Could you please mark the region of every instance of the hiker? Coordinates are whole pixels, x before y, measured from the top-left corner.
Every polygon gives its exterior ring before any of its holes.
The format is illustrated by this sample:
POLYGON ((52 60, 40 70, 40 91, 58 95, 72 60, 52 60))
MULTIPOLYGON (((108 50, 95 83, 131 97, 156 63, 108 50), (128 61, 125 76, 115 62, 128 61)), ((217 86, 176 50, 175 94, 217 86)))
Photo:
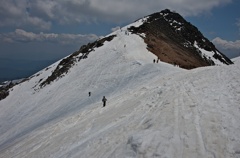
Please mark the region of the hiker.
POLYGON ((153 59, 153 63, 155 63, 155 59, 153 59))
POLYGON ((88 93, 90 98, 91 95, 91 92, 88 93))
POLYGON ((106 105, 107 98, 106 100, 105 96, 104 95, 102 100, 103 104, 103 107, 107 106, 106 105))
POLYGON ((176 62, 173 63, 174 67, 176 66, 176 62))

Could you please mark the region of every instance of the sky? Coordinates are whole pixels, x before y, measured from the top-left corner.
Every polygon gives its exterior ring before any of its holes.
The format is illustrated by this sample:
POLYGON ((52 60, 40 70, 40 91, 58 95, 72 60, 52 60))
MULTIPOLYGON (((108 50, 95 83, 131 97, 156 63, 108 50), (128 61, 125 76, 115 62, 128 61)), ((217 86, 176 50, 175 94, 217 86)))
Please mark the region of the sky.
POLYGON ((149 1, 141 0, 134 0, 130 1, 124 0, 55 0, 0 0, 0 81, 5 79, 26 77, 56 61, 70 54, 79 49, 82 45, 95 40, 112 32, 117 26, 124 26, 142 17, 167 8, 180 14, 188 21, 194 25, 210 40, 215 44, 218 49, 231 58, 240 55, 240 0, 153 0, 149 1))

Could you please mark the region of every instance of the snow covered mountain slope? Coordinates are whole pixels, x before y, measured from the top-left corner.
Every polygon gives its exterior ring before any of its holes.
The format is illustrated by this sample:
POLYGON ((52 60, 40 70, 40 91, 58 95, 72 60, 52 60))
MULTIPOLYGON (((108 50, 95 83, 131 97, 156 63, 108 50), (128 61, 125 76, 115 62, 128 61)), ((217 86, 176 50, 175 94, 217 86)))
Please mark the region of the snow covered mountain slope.
MULTIPOLYGON (((214 65, 225 65, 233 64, 233 62, 220 52, 215 47, 207 38, 205 38, 197 28, 185 20, 182 16, 175 12, 171 12, 171 11, 167 9, 160 12, 152 14, 138 20, 134 23, 127 26, 117 31, 112 34, 87 45, 83 45, 80 49, 57 63, 54 68, 51 72, 47 74, 47 78, 41 78, 38 82, 41 88, 62 77, 69 72, 72 66, 76 64, 83 59, 86 59, 90 53, 103 46, 105 42, 110 42, 116 37, 119 32, 124 32, 125 36, 121 37, 122 44, 126 47, 126 41, 131 41, 127 44, 131 45, 133 38, 128 38, 126 35, 133 34, 141 37, 147 45, 147 47, 141 48, 146 49, 156 55, 154 61, 160 61, 175 65, 185 69, 191 69, 199 67, 214 65)), ((0 100, 6 98, 9 94, 9 89, 16 84, 12 84, 6 87, 0 85, 0 100)), ((135 41, 135 46, 130 46, 134 52, 138 52, 137 54, 131 53, 131 57, 139 54, 142 56, 143 54, 139 52, 139 48, 137 48, 139 44, 135 41)), ((115 50, 123 48, 115 47, 115 50)), ((39 87, 36 85, 37 89, 39 87)))
POLYGON ((88 55, 87 59, 83 59, 72 67, 65 76, 54 81, 42 88, 41 83, 47 79, 57 67, 60 61, 43 70, 27 81, 20 84, 12 88, 8 97, 0 101, 0 126, 0 146, 1 156, 3 151, 7 151, 18 142, 22 142, 33 133, 51 124, 54 124, 66 118, 80 113, 86 107, 96 107, 101 108, 101 100, 104 95, 107 97, 109 105, 113 100, 118 100, 124 94, 131 93, 135 91, 142 85, 159 76, 164 76, 175 72, 184 71, 167 64, 163 63, 156 65, 151 62, 155 56, 147 51, 146 46, 142 38, 133 34, 125 35, 125 32, 117 31, 117 36, 111 42, 105 41, 104 46, 96 48, 88 55), (92 96, 88 97, 88 91, 92 91, 92 96))
MULTIPOLYGON (((168 65, 155 64, 131 65, 136 73, 134 78, 129 75, 131 69, 124 73, 126 69, 122 70, 121 65, 113 64, 102 71, 98 77, 94 76, 83 81, 80 74, 72 84, 56 82, 48 87, 55 85, 52 91, 46 90, 47 96, 39 92, 33 94, 30 90, 21 94, 17 100, 9 99, 1 101, 1 157, 239 157, 240 133, 239 116, 240 108, 240 83, 239 76, 240 60, 236 60, 235 65, 201 68, 188 71, 177 70, 168 65), (115 82, 119 85, 113 89, 107 80, 106 76, 113 77, 109 72, 118 66, 120 69, 112 72, 118 75, 115 82), (103 109, 100 102, 101 96, 107 94, 107 106, 103 109), (92 97, 87 97, 87 90, 82 87, 86 85, 90 86, 93 93, 92 97), (121 71, 125 77, 121 78, 121 71), (136 84, 131 85, 126 83, 136 84)), ((23 84, 12 91, 14 92, 27 87, 23 84)), ((85 73, 90 70, 85 69, 85 73)))
POLYGON ((131 26, 136 27, 142 25, 142 20, 122 28, 94 44, 90 44, 80 49, 86 53, 77 52, 54 64, 34 75, 28 80, 12 88, 8 97, 0 101, 0 158, 11 157, 18 158, 27 157, 77 157, 100 157, 104 158, 109 157, 214 157, 240 157, 240 126, 238 122, 240 118, 240 83, 239 76, 240 60, 236 60, 234 65, 198 68, 190 71, 185 70, 163 62, 153 63, 156 56, 148 51, 143 38, 128 31, 131 26), (107 105, 103 109, 101 100, 104 95, 107 99, 107 105), (87 96, 90 91, 92 96, 87 96))

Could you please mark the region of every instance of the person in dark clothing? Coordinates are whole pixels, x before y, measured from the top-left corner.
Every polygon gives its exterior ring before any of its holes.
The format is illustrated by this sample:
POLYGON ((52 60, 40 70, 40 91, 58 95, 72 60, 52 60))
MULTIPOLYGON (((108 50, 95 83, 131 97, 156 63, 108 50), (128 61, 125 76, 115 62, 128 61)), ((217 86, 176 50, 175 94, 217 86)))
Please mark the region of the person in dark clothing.
POLYGON ((155 59, 153 59, 153 63, 155 63, 155 59))
POLYGON ((107 98, 106 100, 105 96, 104 95, 102 100, 103 104, 103 107, 107 106, 106 105, 107 98))
POLYGON ((91 92, 88 93, 90 98, 91 95, 91 92))

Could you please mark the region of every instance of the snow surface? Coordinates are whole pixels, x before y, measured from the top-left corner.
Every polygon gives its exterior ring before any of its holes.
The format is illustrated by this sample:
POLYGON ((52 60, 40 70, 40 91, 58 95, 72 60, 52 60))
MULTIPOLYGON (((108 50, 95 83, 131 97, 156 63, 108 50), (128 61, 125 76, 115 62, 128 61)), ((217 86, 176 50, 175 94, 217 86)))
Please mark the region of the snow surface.
POLYGON ((134 34, 125 35, 126 27, 113 33, 117 35, 111 42, 105 42, 103 46, 90 53, 87 59, 82 60, 73 67, 67 75, 41 89, 37 90, 40 79, 46 79, 57 66, 58 62, 36 74, 28 81, 14 87, 7 98, 0 101, 0 158, 11 157, 17 158, 28 157, 52 157, 69 157, 84 158, 97 157, 101 158, 150 157, 166 157, 170 158, 177 157, 218 157, 240 157, 240 114, 240 81, 239 77, 240 59, 236 60, 233 66, 206 67, 187 71, 162 62, 153 64, 153 60, 157 57, 149 52, 142 38, 134 34), (101 99, 104 95, 108 99, 106 107, 102 107, 101 99), (89 90, 93 94, 88 97, 89 90))

